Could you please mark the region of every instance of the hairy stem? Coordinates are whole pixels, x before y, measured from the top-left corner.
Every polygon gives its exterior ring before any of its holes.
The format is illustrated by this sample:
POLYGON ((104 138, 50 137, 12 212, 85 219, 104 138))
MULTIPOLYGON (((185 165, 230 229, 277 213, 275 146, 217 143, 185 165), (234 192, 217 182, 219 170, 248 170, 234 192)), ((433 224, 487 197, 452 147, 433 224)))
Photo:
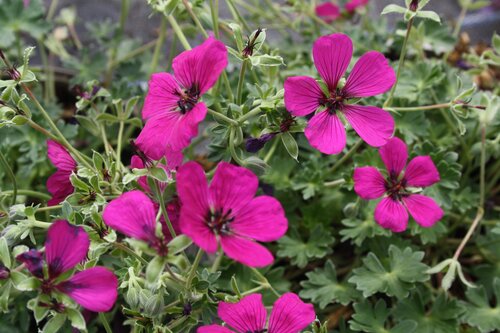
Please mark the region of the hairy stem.
POLYGON ((159 30, 159 34, 156 43, 153 55, 153 57, 150 70, 150 75, 155 72, 157 67, 161 50, 165 40, 166 34, 166 29, 167 21, 165 17, 166 16, 162 16, 159 30))
POLYGON ((0 149, 0 163, 3 167, 11 181, 13 187, 12 196, 12 204, 13 206, 16 202, 18 190, 17 189, 17 183, 16 178, 12 170, 9 165, 9 164, 4 155, 0 149))
POLYGON ((352 156, 361 145, 363 143, 362 139, 359 139, 350 149, 342 158, 335 163, 331 169, 331 171, 332 173, 337 170, 340 166, 352 156))
POLYGON ((172 15, 167 15, 167 19, 172 27, 172 28, 186 51, 191 49, 191 47, 184 34, 182 30, 178 24, 176 20, 172 15))

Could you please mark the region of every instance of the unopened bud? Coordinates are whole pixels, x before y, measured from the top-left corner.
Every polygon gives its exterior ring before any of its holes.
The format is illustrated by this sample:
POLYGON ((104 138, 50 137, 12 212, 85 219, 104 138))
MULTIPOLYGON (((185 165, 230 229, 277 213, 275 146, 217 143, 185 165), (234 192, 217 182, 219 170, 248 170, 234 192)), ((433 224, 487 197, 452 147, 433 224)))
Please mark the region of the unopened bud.
POLYGON ((420 1, 416 0, 412 0, 409 6, 409 9, 414 12, 416 12, 418 8, 418 2, 420 1))
POLYGON ((0 280, 8 279, 10 276, 10 270, 5 266, 1 263, 0 264, 0 280))

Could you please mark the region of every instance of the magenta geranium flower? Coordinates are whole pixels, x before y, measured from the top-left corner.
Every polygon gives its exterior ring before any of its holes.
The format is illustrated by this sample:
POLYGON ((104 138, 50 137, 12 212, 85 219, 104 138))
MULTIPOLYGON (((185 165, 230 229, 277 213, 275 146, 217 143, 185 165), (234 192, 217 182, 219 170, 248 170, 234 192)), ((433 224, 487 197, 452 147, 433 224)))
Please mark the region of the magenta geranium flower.
POLYGON ((202 167, 195 162, 188 162, 179 168, 177 175, 177 189, 179 197, 182 203, 180 215, 180 223, 181 231, 192 239, 194 243, 207 252, 212 253, 217 251, 219 241, 222 249, 228 257, 251 267, 259 267, 266 266, 272 263, 274 259, 270 251, 255 241, 270 242, 279 239, 286 233, 288 223, 281 205, 275 198, 268 196, 259 196, 254 198, 258 187, 258 179, 252 172, 247 169, 223 162, 219 163, 209 187, 202 167))
POLYGON ((72 269, 86 258, 90 243, 88 235, 82 227, 72 225, 63 219, 54 222, 48 230, 45 246, 45 261, 48 267, 46 276, 43 271, 43 255, 40 251, 32 250, 19 255, 17 259, 23 263, 33 276, 41 280, 41 289, 43 293, 61 292, 66 294, 87 310, 98 312, 107 312, 114 306, 117 296, 118 281, 115 275, 105 267, 95 267, 83 270, 62 281, 58 278, 64 273, 72 269))
POLYGON ((218 325, 209 325, 198 328, 197 333, 259 333, 263 332, 272 333, 297 333, 303 330, 315 320, 315 313, 312 305, 302 302, 296 294, 292 293, 286 293, 275 302, 270 315, 269 322, 266 330, 267 312, 263 303, 261 294, 251 294, 242 298, 239 302, 235 303, 220 302, 218 306, 218 316, 232 329, 218 325))
POLYGON ((346 11, 353 13, 357 8, 360 8, 365 6, 368 4, 369 0, 350 0, 350 1, 346 3, 345 7, 346 11))
POLYGON ((206 105, 200 101, 201 96, 209 90, 215 83, 227 64, 227 49, 222 42, 210 37, 202 44, 177 56, 174 60, 172 66, 174 75, 167 73, 154 73, 149 82, 149 89, 141 115, 147 121, 136 142, 140 149, 150 158, 157 160, 166 155, 166 149, 177 151, 183 150, 198 133, 198 124, 205 118, 207 111, 206 105))
POLYGON ((77 163, 65 148, 57 142, 52 140, 47 140, 48 156, 53 165, 57 168, 57 171, 49 177, 46 184, 48 191, 52 194, 52 198, 48 201, 48 205, 51 206, 56 205, 65 200, 66 197, 73 193, 74 189, 71 183, 70 178, 72 172, 76 172, 77 163))
POLYGON ((315 7, 315 12, 318 17, 322 19, 327 23, 331 23, 335 20, 340 16, 340 7, 335 4, 331 2, 326 2, 321 4, 320 4, 315 7))
MULTIPOLYGON (((122 194, 121 196, 111 201, 105 208, 103 214, 103 219, 105 224, 127 236, 133 238, 146 242, 149 246, 157 251, 159 255, 166 255, 168 251, 167 242, 172 237, 166 232, 163 239, 156 235, 156 216, 158 211, 158 207, 147 195, 142 192, 137 190, 133 190, 122 194)), ((174 227, 177 226, 177 219, 174 219, 176 213, 168 214, 174 227)))
POLYGON ((374 96, 385 92, 391 88, 396 80, 395 73, 381 53, 374 51, 369 51, 362 56, 354 66, 344 86, 339 86, 339 82, 346 71, 351 59, 353 48, 351 39, 343 34, 334 34, 318 38, 313 47, 313 56, 315 65, 321 77, 326 84, 329 93, 325 93, 315 79, 305 76, 288 77, 284 85, 285 92, 284 97, 285 105, 289 112, 296 116, 304 116, 319 110, 310 120, 305 130, 305 134, 311 145, 320 151, 327 154, 339 154, 346 145, 346 132, 339 116, 345 117, 347 121, 366 143, 372 146, 378 147, 384 145, 393 134, 394 126, 394 120, 388 112, 378 107, 349 104, 356 98, 374 96))
POLYGON ((431 227, 442 218, 443 214, 442 210, 433 199, 423 195, 415 193, 414 189, 431 186, 440 180, 439 172, 429 156, 417 156, 406 165, 408 157, 407 147, 403 141, 394 136, 385 146, 380 148, 379 152, 387 170, 386 178, 375 167, 364 167, 356 168, 354 172, 354 190, 362 199, 371 200, 383 197, 376 207, 374 217, 375 221, 385 228, 390 229, 395 232, 402 232, 407 228, 408 220, 408 211, 417 223, 423 227, 431 227))

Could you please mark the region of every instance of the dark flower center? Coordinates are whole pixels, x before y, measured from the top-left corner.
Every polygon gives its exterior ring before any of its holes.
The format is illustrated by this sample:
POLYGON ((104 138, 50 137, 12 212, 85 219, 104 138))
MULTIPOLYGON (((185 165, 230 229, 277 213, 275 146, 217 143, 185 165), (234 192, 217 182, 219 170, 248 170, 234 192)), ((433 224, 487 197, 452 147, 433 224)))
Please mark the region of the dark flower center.
POLYGON ((323 96, 325 97, 321 98, 320 97, 319 104, 327 108, 327 110, 330 114, 334 114, 338 110, 342 110, 344 106, 344 102, 348 99, 345 93, 341 90, 337 89, 336 91, 331 93, 329 97, 323 96))
POLYGON ((394 200, 400 200, 404 197, 408 196, 408 192, 406 190, 406 179, 402 178, 403 179, 398 179, 398 175, 394 174, 391 174, 386 180, 385 184, 386 192, 390 198, 391 197, 394 200))
POLYGON ((211 211, 207 214, 206 221, 207 225, 211 228, 214 233, 221 234, 228 234, 230 231, 229 224, 234 221, 234 216, 232 216, 232 209, 230 209, 225 212, 222 208, 218 208, 213 211, 211 211))
POLYGON ((177 92, 178 97, 179 95, 179 101, 178 99, 177 104, 181 113, 182 114, 186 114, 187 112, 192 110, 196 105, 197 104, 200 97, 200 92, 199 88, 197 84, 192 85, 189 89, 183 89, 182 92, 177 92))

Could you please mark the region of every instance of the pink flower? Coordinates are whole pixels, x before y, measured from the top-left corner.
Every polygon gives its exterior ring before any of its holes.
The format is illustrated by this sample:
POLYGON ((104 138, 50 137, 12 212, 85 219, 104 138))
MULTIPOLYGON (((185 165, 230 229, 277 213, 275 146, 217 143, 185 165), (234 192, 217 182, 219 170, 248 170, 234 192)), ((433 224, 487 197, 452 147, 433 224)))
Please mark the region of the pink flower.
MULTIPOLYGON (((111 201, 105 208, 103 214, 103 219, 105 224, 127 236, 133 238, 146 242, 150 246, 157 251, 159 255, 166 255, 168 251, 166 241, 156 235, 156 217, 158 210, 157 206, 147 195, 142 192, 137 190, 133 190, 122 194, 121 196, 111 201)), ((169 236, 167 240, 171 239, 170 234, 165 234, 169 236)))
POLYGON ((326 2, 316 6, 315 11, 316 15, 327 23, 331 23, 337 19, 340 15, 340 7, 335 4, 331 2, 326 2))
POLYGON ((65 281, 60 281, 59 277, 64 273, 72 269, 86 258, 90 243, 88 235, 82 227, 72 225, 63 219, 54 222, 48 230, 45 246, 45 260, 48 266, 47 275, 43 274, 43 257, 41 251, 31 250, 20 255, 16 258, 25 264, 28 270, 36 277, 41 280, 41 288, 43 293, 49 294, 55 291, 65 293, 83 307, 94 312, 107 312, 114 306, 117 296, 118 281, 115 275, 105 267, 94 267, 78 272, 65 281))
POLYGON ((407 228, 408 220, 408 211, 417 223, 423 227, 431 227, 442 218, 443 212, 433 199, 426 196, 414 193, 410 188, 428 187, 439 181, 440 177, 437 169, 429 156, 417 156, 406 165, 408 157, 407 147, 403 141, 394 136, 385 146, 380 148, 379 152, 387 170, 387 177, 384 177, 375 167, 362 167, 354 169, 354 190, 362 199, 371 200, 384 196, 375 209, 374 219, 383 227, 390 229, 395 232, 402 232, 407 228))
POLYGON ((268 327, 266 331, 267 313, 262 301, 262 294, 253 294, 243 297, 239 302, 235 303, 220 302, 218 308, 218 316, 227 324, 234 330, 218 325, 209 325, 198 328, 197 333, 246 333, 250 332, 255 333, 265 332, 270 333, 297 333, 303 330, 315 320, 315 313, 312 305, 302 302, 296 294, 292 293, 286 293, 275 302, 270 315, 268 327))
MULTIPOLYGON (((182 163, 183 159, 183 155, 181 151, 173 151, 167 148, 166 155, 167 165, 159 163, 158 162, 157 166, 163 168, 170 177, 171 171, 176 170, 182 163)), ((137 155, 132 156, 130 167, 134 169, 144 169, 151 166, 146 159, 145 161, 137 155)), ((139 184, 146 193, 152 193, 152 192, 147 180, 147 176, 143 176, 138 179, 139 184)), ((163 183, 160 183, 160 189, 163 190, 165 189, 167 184, 163 183)))
POLYGON ((334 34, 318 38, 313 47, 313 56, 315 65, 320 75, 328 87, 328 94, 325 94, 315 79, 305 76, 288 77, 284 85, 285 92, 284 99, 286 108, 295 116, 305 116, 321 108, 320 112, 315 114, 310 120, 305 130, 305 134, 311 145, 325 154, 339 154, 346 145, 346 134, 344 126, 340 120, 339 115, 344 117, 365 142, 372 146, 378 147, 384 145, 393 134, 394 126, 394 120, 388 112, 380 108, 349 103, 355 98, 374 96, 385 92, 391 88, 395 82, 396 78, 394 71, 381 53, 374 51, 369 51, 362 56, 354 66, 344 87, 339 87, 339 82, 346 71, 352 56, 353 48, 351 39, 343 34, 334 34))
POLYGON ((345 6, 346 11, 351 13, 355 11, 358 7, 359 8, 366 6, 368 4, 369 0, 350 0, 345 6))
POLYGON ((224 252, 231 258, 246 265, 253 267, 262 267, 271 264, 274 259, 270 251, 255 241, 268 242, 274 241, 280 238, 285 234, 288 227, 288 223, 281 205, 275 198, 268 196, 259 196, 254 198, 258 187, 258 179, 250 170, 223 162, 219 163, 209 187, 202 168, 197 162, 188 162, 179 168, 177 175, 177 191, 182 204, 180 215, 180 224, 182 232, 191 238, 193 242, 208 253, 213 253, 217 251, 219 241, 224 252))
POLYGON ((46 184, 48 191, 52 194, 52 198, 48 201, 48 205, 51 206, 56 205, 65 200, 67 196, 73 193, 74 190, 70 180, 71 173, 76 171, 77 163, 63 146, 57 142, 52 140, 47 140, 48 152, 48 156, 53 165, 57 168, 57 171, 49 177, 46 184))
POLYGON ((157 160, 166 155, 167 148, 178 152, 188 146, 192 138, 198 134, 198 124, 205 118, 207 111, 206 105, 200 101, 201 96, 209 90, 215 83, 227 64, 227 49, 222 42, 210 37, 204 43, 193 49, 184 52, 175 58, 172 64, 174 75, 166 73, 157 73, 153 74, 149 83, 149 89, 141 116, 146 120, 146 124, 136 141, 137 146, 150 158, 157 160))

